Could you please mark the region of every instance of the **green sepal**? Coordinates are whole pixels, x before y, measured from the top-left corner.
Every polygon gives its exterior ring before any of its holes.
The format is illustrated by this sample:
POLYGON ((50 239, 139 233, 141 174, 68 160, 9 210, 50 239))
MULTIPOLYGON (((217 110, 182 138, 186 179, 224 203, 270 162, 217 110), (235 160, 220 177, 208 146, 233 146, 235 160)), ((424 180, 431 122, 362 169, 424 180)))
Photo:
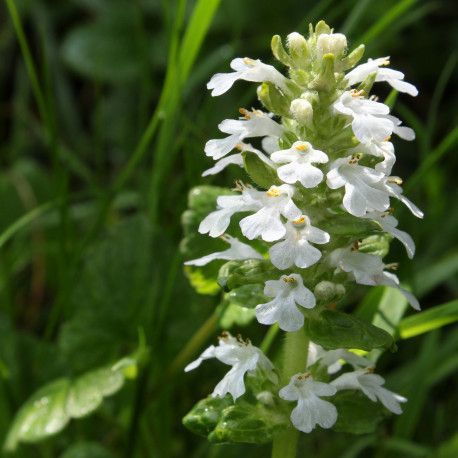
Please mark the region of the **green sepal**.
POLYGON ((258 94, 259 99, 268 110, 280 116, 290 116, 290 106, 291 100, 278 88, 273 84, 269 82, 266 82, 262 84, 260 91, 259 90, 258 94))
POLYGON ((390 416, 390 412, 379 403, 373 402, 366 397, 361 391, 346 390, 337 393, 332 399, 332 402, 336 407, 339 413, 337 420, 332 429, 338 432, 350 433, 358 435, 374 433, 378 428, 381 422, 390 416))
POLYGON ((282 42, 280 35, 276 35, 272 37, 271 46, 272 52, 276 59, 285 65, 291 67, 295 65, 293 61, 284 48, 282 42))
POLYGON ((245 169, 252 180, 259 186, 265 189, 269 189, 273 185, 279 186, 283 184, 283 183, 279 178, 276 170, 260 159, 258 155, 252 152, 244 152, 243 155, 245 169))
POLYGON ((332 32, 331 28, 327 25, 325 21, 322 20, 318 22, 315 28, 315 31, 316 35, 327 34, 331 34, 332 32))
POLYGON ((385 233, 371 235, 364 239, 362 243, 359 246, 359 251, 365 253, 379 256, 383 258, 387 255, 389 251, 392 238, 389 234, 385 233))
POLYGON ((228 292, 243 285, 264 284, 266 280, 281 278, 282 272, 275 268, 270 262, 266 260, 249 259, 242 261, 230 261, 223 265, 220 270, 217 281, 223 291, 228 292))
POLYGON ((368 75, 360 84, 357 88, 358 92, 359 91, 363 90, 364 92, 365 97, 367 97, 371 90, 378 72, 373 72, 368 75))
POLYGON ((345 71, 349 69, 354 67, 359 61, 362 57, 364 53, 365 49, 365 45, 361 44, 347 56, 343 59, 337 64, 337 67, 339 71, 345 71))
POLYGON ((324 310, 320 313, 309 313, 305 323, 305 329, 307 334, 312 341, 317 344, 328 350, 347 348, 359 349, 367 351, 377 348, 387 349, 393 352, 397 349, 393 338, 389 333, 357 317, 339 311, 331 310, 324 310))
POLYGON ((319 227, 331 235, 339 235, 360 238, 373 234, 375 232, 382 232, 382 227, 377 221, 359 218, 349 214, 335 214, 327 218, 319 221, 319 227))

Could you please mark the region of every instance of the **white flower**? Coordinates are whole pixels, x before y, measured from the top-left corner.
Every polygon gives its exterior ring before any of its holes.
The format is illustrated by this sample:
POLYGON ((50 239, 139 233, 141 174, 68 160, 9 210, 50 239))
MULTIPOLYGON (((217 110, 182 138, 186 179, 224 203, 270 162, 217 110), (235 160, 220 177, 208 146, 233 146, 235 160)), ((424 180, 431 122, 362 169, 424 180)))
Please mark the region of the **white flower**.
POLYGON ((316 47, 317 55, 320 60, 322 59, 324 55, 330 53, 334 54, 337 58, 341 57, 344 51, 347 46, 347 41, 345 35, 338 33, 334 34, 322 34, 318 36, 316 47))
POLYGON ((389 57, 384 57, 373 60, 369 59, 367 63, 359 65, 344 77, 349 80, 349 86, 352 86, 357 83, 363 81, 370 73, 377 72, 375 82, 386 81, 395 89, 400 92, 407 93, 412 96, 416 96, 418 92, 417 88, 413 85, 407 82, 403 81, 404 75, 402 72, 387 68, 379 68, 390 64, 389 57))
POLYGON ((316 263, 321 257, 321 251, 309 244, 309 242, 321 244, 327 243, 330 239, 329 234, 322 230, 311 225, 309 216, 303 215, 299 219, 292 222, 288 221, 285 226, 286 229, 285 240, 272 246, 269 251, 269 255, 272 263, 276 267, 282 270, 291 267, 294 263, 297 267, 306 268, 316 263))
POLYGON ((405 247, 409 258, 412 259, 415 253, 415 246, 414 242, 412 238, 407 232, 397 229, 398 221, 395 217, 392 216, 390 212, 374 212, 376 211, 368 213, 363 217, 367 219, 372 219, 378 221, 381 225, 383 230, 389 234, 393 237, 399 240, 405 247))
POLYGON ((187 265, 203 266, 216 259, 230 260, 258 259, 262 260, 264 259, 260 253, 255 250, 250 246, 239 241, 238 238, 234 238, 227 234, 220 236, 221 239, 230 244, 230 249, 220 252, 216 252, 197 259, 185 262, 184 264, 187 265))
POLYGON ((373 140, 366 144, 361 144, 354 148, 347 151, 355 157, 357 153, 368 154, 377 157, 382 157, 385 159, 383 161, 376 164, 375 166, 375 170, 384 174, 385 175, 389 175, 396 160, 393 144, 387 140, 380 142, 373 140))
POLYGON ((413 129, 409 127, 403 126, 401 126, 402 122, 399 118, 396 117, 391 115, 387 115, 386 118, 392 121, 394 125, 393 133, 394 133, 404 140, 409 141, 411 141, 415 139, 415 133, 413 129))
POLYGON ((402 410, 399 403, 407 402, 407 399, 382 387, 385 381, 380 375, 375 374, 374 375, 370 369, 360 369, 353 372, 345 373, 330 383, 339 390, 358 389, 363 391, 363 392, 371 401, 376 402, 377 398, 387 409, 396 414, 401 414, 402 410))
POLYGON ((385 178, 376 184, 376 187, 403 202, 412 213, 419 218, 423 218, 424 215, 422 211, 406 197, 402 195, 402 187, 399 185, 402 184, 402 179, 395 176, 385 177, 385 178))
POLYGON ((299 181, 305 188, 312 188, 317 186, 323 179, 323 172, 310 164, 315 163, 324 163, 328 162, 328 157, 324 152, 314 149, 309 142, 297 141, 289 149, 277 151, 271 155, 271 159, 277 163, 288 163, 277 168, 277 173, 280 179, 289 184, 293 184, 299 181))
POLYGON ((348 273, 352 273, 355 279, 358 284, 374 286, 379 285, 383 285, 393 287, 399 290, 406 298, 411 305, 416 310, 420 310, 420 306, 417 299, 409 292, 399 286, 399 280, 396 275, 383 270, 392 266, 385 265, 380 256, 370 254, 362 253, 356 250, 352 251, 350 249, 340 248, 333 251, 328 258, 329 263, 337 267, 336 274, 340 270, 348 273))
POLYGON ((218 348, 212 345, 203 352, 196 361, 192 362, 185 368, 185 372, 192 370, 199 366, 202 361, 214 357, 225 364, 233 366, 231 369, 217 385, 212 394, 213 397, 224 397, 227 393, 231 394, 235 402, 237 398, 245 393, 244 377, 246 372, 255 371, 258 366, 272 382, 277 383, 278 379, 274 371, 274 366, 258 347, 253 346, 249 340, 243 341, 239 337, 238 339, 225 332, 220 339, 218 348))
POLYGON ((211 213, 204 218, 200 224, 198 231, 202 234, 208 233, 212 237, 217 237, 223 234, 226 230, 230 223, 230 219, 234 213, 239 212, 257 210, 263 206, 259 199, 259 194, 263 194, 262 192, 255 190, 247 184, 246 186, 239 186, 242 193, 241 195, 227 196, 219 196, 217 199, 217 210, 211 213))
POLYGON ((316 301, 312 292, 304 286, 303 281, 301 276, 297 274, 282 275, 279 280, 270 280, 266 282, 264 290, 264 295, 270 297, 274 297, 274 299, 268 303, 257 305, 256 310, 256 317, 261 324, 270 325, 278 321, 280 329, 290 332, 299 330, 304 325, 304 317, 297 307, 297 304, 305 308, 312 308, 316 305, 316 301))
POLYGON ((287 84, 288 79, 281 74, 275 67, 263 63, 259 60, 255 60, 248 58, 237 58, 231 61, 230 67, 236 72, 230 73, 219 73, 213 76, 207 86, 208 89, 212 89, 211 96, 218 96, 229 90, 235 82, 240 79, 252 82, 270 82, 281 88, 284 92, 288 92, 287 84))
MULTIPOLYGON (((237 153, 232 155, 224 157, 218 161, 217 161, 215 165, 202 173, 203 178, 205 176, 217 174, 230 164, 234 164, 243 167, 243 153, 237 153)), ((259 150, 255 148, 250 144, 246 144, 241 142, 235 146, 239 150, 245 152, 245 151, 254 152, 260 159, 271 167, 276 168, 276 165, 263 153, 259 150)))
POLYGON ((333 374, 339 371, 342 367, 341 360, 343 360, 352 366, 355 370, 361 368, 361 367, 366 368, 373 365, 372 362, 356 354, 344 349, 339 349, 327 351, 320 346, 310 341, 308 349, 307 368, 319 361, 321 366, 326 366, 328 374, 333 374))
POLYGON ((331 403, 320 399, 321 396, 333 396, 337 391, 336 387, 326 383, 314 381, 310 374, 296 374, 291 379, 289 384, 280 390, 279 395, 282 399, 290 401, 298 401, 297 405, 292 412, 291 416, 291 420, 295 428, 301 431, 308 433, 312 431, 317 424, 323 428, 331 428, 337 420, 337 408, 331 403))
POLYGON ((271 242, 280 239, 285 234, 286 230, 280 216, 281 214, 288 219, 296 219, 301 216, 301 212, 296 206, 292 200, 295 191, 294 187, 285 184, 278 187, 273 185, 267 192, 260 192, 255 197, 260 208, 256 213, 245 218, 240 221, 240 227, 244 236, 251 240, 260 236, 265 241, 271 242))
POLYGON ((337 189, 345 185, 345 194, 343 200, 343 206, 350 214, 360 217, 366 214, 367 211, 374 209, 380 211, 385 211, 389 206, 389 197, 387 191, 376 186, 376 184, 382 181, 385 176, 382 172, 379 172, 370 168, 358 165, 358 155, 338 159, 331 164, 331 169, 327 174, 327 185, 332 189, 337 189))
POLYGON ((375 101, 362 98, 363 91, 358 92, 354 91, 345 91, 342 95, 333 105, 337 112, 353 117, 352 128, 356 138, 362 143, 368 143, 373 139, 377 141, 382 141, 391 136, 394 128, 393 121, 385 117, 389 112, 389 107, 381 103, 375 101))
POLYGON ((245 138, 261 136, 272 136, 276 138, 280 137, 285 131, 284 127, 276 122, 267 114, 258 110, 249 111, 242 108, 238 111, 244 116, 238 120, 227 119, 218 125, 221 132, 231 134, 227 137, 222 139, 214 139, 210 140, 206 143, 205 150, 206 155, 212 157, 217 160, 223 157, 240 144, 245 138))

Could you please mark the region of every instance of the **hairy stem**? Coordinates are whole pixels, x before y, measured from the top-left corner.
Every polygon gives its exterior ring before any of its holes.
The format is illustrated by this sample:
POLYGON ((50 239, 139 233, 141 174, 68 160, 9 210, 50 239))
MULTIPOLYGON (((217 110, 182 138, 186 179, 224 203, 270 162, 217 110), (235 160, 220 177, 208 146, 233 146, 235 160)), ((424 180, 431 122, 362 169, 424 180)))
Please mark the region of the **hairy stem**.
MULTIPOLYGON (((292 376, 298 373, 305 372, 307 364, 308 345, 309 341, 303 329, 287 333, 283 353, 283 364, 281 377, 282 387, 288 384, 292 376)), ((275 438, 273 445, 272 458, 296 458, 297 443, 299 435, 299 431, 294 428, 290 423, 285 430, 275 438)))

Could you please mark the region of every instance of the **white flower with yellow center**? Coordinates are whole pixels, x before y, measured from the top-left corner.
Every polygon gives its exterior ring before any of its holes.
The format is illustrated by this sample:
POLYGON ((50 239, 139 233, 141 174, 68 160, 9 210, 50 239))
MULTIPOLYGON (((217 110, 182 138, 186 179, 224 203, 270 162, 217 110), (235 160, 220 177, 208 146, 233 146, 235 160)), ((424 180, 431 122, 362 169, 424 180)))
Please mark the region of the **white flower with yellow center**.
POLYGON ((387 409, 396 414, 401 414, 402 410, 400 403, 407 402, 407 399, 395 393, 388 390, 382 386, 386 381, 379 375, 372 373, 372 369, 360 369, 353 372, 345 373, 330 383, 339 390, 348 390, 355 389, 360 390, 372 401, 376 403, 378 399, 387 409))
POLYGON ((301 212, 293 202, 292 197, 295 192, 295 187, 286 184, 279 186, 273 186, 266 192, 259 192, 254 196, 260 209, 254 214, 246 217, 240 221, 240 227, 244 236, 251 240, 260 236, 265 241, 271 242, 280 239, 287 232, 281 219, 281 215, 288 219, 293 220, 300 218, 301 212))
POLYGON ((418 91, 416 87, 410 83, 403 81, 404 77, 403 73, 399 71, 384 67, 390 64, 389 57, 384 57, 373 60, 369 59, 367 63, 361 64, 344 76, 349 81, 348 85, 351 86, 363 81, 368 75, 374 72, 378 72, 375 79, 376 82, 385 81, 398 91, 414 96, 418 95, 418 91))
POLYGON ((391 138, 387 138, 384 142, 380 142, 373 140, 366 144, 361 144, 356 147, 349 150, 348 153, 351 153, 355 158, 358 153, 363 154, 367 154, 376 157, 382 157, 384 160, 380 162, 375 165, 375 170, 384 174, 385 175, 389 175, 395 163, 396 159, 393 144, 388 140, 391 138))
POLYGON ((352 117, 352 128, 356 138, 362 143, 368 144, 373 139, 377 141, 382 141, 391 136, 394 128, 394 122, 386 117, 389 113, 389 107, 381 103, 363 98, 364 91, 345 91, 342 95, 333 105, 335 110, 340 113, 352 117))
POLYGON ((281 329, 288 332, 300 330, 304 323, 304 317, 297 306, 299 305, 305 308, 312 308, 316 305, 316 301, 312 292, 304 286, 303 281, 301 276, 297 274, 282 275, 279 280, 270 280, 266 282, 264 290, 264 296, 275 298, 268 303, 256 305, 256 317, 261 324, 269 325, 278 322, 281 329))
POLYGON ((286 232, 284 236, 284 240, 272 246, 269 251, 269 255, 272 263, 277 268, 282 270, 295 265, 300 268, 306 268, 316 263, 321 257, 321 251, 314 247, 309 242, 320 244, 325 244, 329 242, 330 238, 328 233, 318 228, 311 225, 310 218, 303 214, 300 218, 294 221, 288 221, 285 226, 286 232))
POLYGON ((323 428, 331 428, 336 421, 338 416, 336 407, 331 403, 319 398, 323 396, 332 396, 337 392, 337 388, 330 384, 314 381, 312 376, 308 373, 304 374, 299 373, 292 377, 289 384, 280 390, 279 395, 282 399, 289 401, 298 401, 297 405, 291 413, 291 420, 295 428, 303 432, 308 433, 312 431, 317 424, 323 428))
POLYGON ((385 177, 384 173, 375 170, 371 168, 358 165, 359 154, 356 155, 338 159, 331 164, 331 169, 327 174, 327 185, 332 189, 337 189, 345 185, 345 194, 343 200, 343 206, 350 214, 360 217, 365 215, 368 210, 372 210, 385 211, 389 206, 389 196, 387 191, 377 186, 385 177))
POLYGON ((228 73, 218 73, 213 76, 207 85, 207 89, 212 90, 211 96, 218 96, 228 91, 237 80, 243 80, 253 82, 270 82, 274 84, 285 92, 288 92, 287 82, 289 80, 274 67, 263 63, 259 60, 255 60, 248 58, 237 58, 231 61, 230 67, 236 72, 228 73))
POLYGON ((312 188, 317 186, 323 179, 323 172, 318 168, 312 165, 312 163, 324 163, 328 162, 328 157, 324 152, 314 149, 309 142, 297 141, 288 149, 274 152, 271 156, 272 161, 278 164, 285 164, 278 167, 277 172, 280 179, 286 183, 293 184, 299 181, 305 188, 312 188))
POLYGON ((277 383, 278 378, 274 371, 274 367, 268 358, 264 355, 260 349, 252 345, 249 339, 242 341, 240 337, 236 338, 225 332, 219 340, 219 346, 216 347, 212 345, 201 354, 198 359, 186 366, 185 372, 192 370, 199 366, 202 361, 211 358, 216 358, 225 364, 232 366, 231 369, 217 385, 212 394, 213 397, 223 397, 229 392, 232 396, 234 401, 245 393, 244 377, 247 372, 253 372, 259 367, 272 382, 277 383))

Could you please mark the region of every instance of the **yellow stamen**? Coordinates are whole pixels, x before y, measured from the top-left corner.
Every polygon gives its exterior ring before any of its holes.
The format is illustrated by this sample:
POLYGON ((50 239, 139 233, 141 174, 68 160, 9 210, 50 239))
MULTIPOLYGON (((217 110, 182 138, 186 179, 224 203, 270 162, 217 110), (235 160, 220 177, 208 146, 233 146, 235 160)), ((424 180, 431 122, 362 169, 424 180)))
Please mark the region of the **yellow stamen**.
POLYGON ((351 97, 358 97, 364 95, 365 91, 363 90, 359 91, 359 92, 355 90, 353 90, 351 95, 353 96, 351 97))
POLYGON ((239 108, 239 113, 243 115, 245 118, 246 119, 251 119, 251 117, 248 113, 248 111, 244 108, 239 108))
POLYGON ((400 178, 394 178, 390 180, 388 180, 388 183, 394 183, 400 185, 404 184, 403 183, 403 180, 400 178))
POLYGON ((384 140, 386 142, 390 140, 391 138, 391 136, 390 136, 384 140))
POLYGON ((248 58, 244 58, 243 61, 244 63, 253 67, 255 66, 255 61, 252 61, 254 60, 248 58))
POLYGON ((238 143, 240 144, 236 145, 236 149, 240 150, 238 151, 243 151, 243 147, 241 145, 243 144, 238 143))
POLYGON ((296 150, 297 150, 301 151, 306 149, 307 147, 307 145, 303 144, 296 146, 296 150))
POLYGON ((283 278, 283 281, 286 282, 293 282, 297 281, 293 278, 295 277, 287 277, 283 278))
POLYGON ((368 368, 367 367, 366 374, 370 374, 374 373, 375 369, 375 366, 372 366, 368 368))
POLYGON ((293 221, 293 223, 298 224, 304 223, 305 222, 305 218, 303 216, 301 217, 297 220, 293 221))
POLYGON ((276 197, 280 196, 281 192, 279 190, 275 189, 270 189, 266 192, 269 197, 276 197))

